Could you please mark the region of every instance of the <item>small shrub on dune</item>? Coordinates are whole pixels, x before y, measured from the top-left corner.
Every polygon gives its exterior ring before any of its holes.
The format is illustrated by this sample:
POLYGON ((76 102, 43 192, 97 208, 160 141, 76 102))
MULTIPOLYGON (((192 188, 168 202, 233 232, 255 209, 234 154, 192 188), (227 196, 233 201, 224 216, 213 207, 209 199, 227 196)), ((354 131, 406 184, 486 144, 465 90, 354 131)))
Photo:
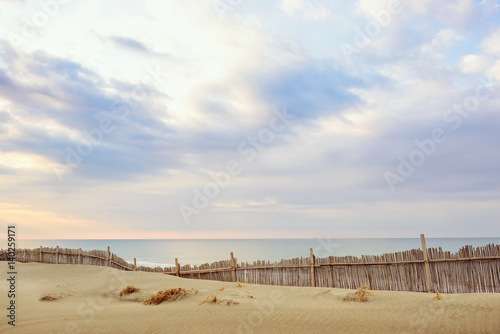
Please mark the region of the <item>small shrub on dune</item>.
POLYGON ((230 299, 225 299, 215 296, 217 295, 212 294, 208 296, 198 304, 201 305, 206 303, 211 304, 223 304, 228 305, 239 304, 239 301, 234 300, 230 299))
POLYGON ((166 290, 158 291, 158 293, 152 295, 142 302, 146 305, 157 305, 165 301, 174 301, 178 299, 191 293, 197 294, 199 290, 193 289, 189 290, 189 291, 182 288, 174 288, 166 290))
POLYGON ((120 293, 120 297, 125 295, 133 293, 139 291, 139 289, 132 286, 127 286, 127 287, 123 289, 120 293))
POLYGON ((369 297, 374 296, 374 293, 367 288, 369 287, 365 284, 357 289, 354 293, 355 294, 347 294, 343 299, 343 301, 350 301, 367 302, 369 299, 369 297))

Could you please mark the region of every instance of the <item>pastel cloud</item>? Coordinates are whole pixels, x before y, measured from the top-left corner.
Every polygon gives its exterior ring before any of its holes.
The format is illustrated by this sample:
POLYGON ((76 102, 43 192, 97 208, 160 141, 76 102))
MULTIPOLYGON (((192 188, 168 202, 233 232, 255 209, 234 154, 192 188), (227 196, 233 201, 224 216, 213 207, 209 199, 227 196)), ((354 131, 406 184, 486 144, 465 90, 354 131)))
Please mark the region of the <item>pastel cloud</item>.
MULTIPOLYGON (((318 236, 334 230, 343 236, 389 236, 416 236, 416 221, 436 236, 444 236, 455 221, 456 235, 497 234, 500 158, 498 151, 500 103, 496 81, 500 81, 499 35, 494 3, 463 0, 400 2, 401 10, 364 46, 347 61, 339 46, 346 42, 355 46, 356 36, 363 33, 370 22, 378 22, 374 15, 388 9, 386 1, 331 2, 284 0, 274 6, 265 1, 245 2, 231 8, 222 20, 209 2, 196 5, 173 2, 67 4, 36 36, 19 46, 7 35, 0 35, 0 168, 2 223, 22 224, 31 237, 43 232, 44 224, 58 231, 57 237, 96 237, 91 228, 99 225, 108 237, 145 237, 318 236), (241 163, 242 172, 193 218, 193 225, 186 224, 179 210, 180 202, 193 206, 193 197, 233 160, 241 163), (383 174, 388 171, 397 172, 398 166, 439 128, 446 138, 392 193, 383 174), (267 143, 252 144, 284 107, 294 118, 267 143), (455 107, 474 95, 477 87, 486 95, 471 112, 455 107), (255 152, 255 160, 241 153, 241 144, 255 152), (474 228, 467 225, 476 217, 482 217, 474 228)), ((39 10, 36 4, 9 3, 3 11, 10 17, 0 24, 7 32, 22 32, 24 9, 39 10)))

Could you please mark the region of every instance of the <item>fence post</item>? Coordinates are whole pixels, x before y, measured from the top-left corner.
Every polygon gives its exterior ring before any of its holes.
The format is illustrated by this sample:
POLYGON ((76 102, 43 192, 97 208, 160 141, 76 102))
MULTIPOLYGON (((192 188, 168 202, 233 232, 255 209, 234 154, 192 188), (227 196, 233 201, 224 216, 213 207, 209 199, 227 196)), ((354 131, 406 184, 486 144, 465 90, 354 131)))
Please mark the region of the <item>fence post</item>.
POLYGON ((232 275, 232 281, 235 282, 236 282, 236 270, 235 263, 234 259, 233 252, 230 253, 231 259, 232 275))
POLYGON ((59 264, 59 246, 57 246, 56 249, 56 264, 59 264))
POLYGON ((81 264, 81 248, 79 248, 78 253, 78 264, 81 264))
POLYGON ((40 246, 40 247, 39 262, 42 263, 43 263, 43 255, 42 246, 40 246))
POLYGON ((25 247, 23 257, 23 262, 26 263, 27 261, 27 250, 25 247))
POLYGON ((110 266, 110 246, 107 246, 107 254, 106 265, 109 266, 110 266))
POLYGON ((428 292, 432 292, 432 288, 430 275, 430 271, 428 257, 426 245, 425 238, 424 234, 420 234, 421 241, 423 254, 425 267, 426 276, 427 286, 427 290, 428 292))
POLYGON ((180 267, 178 262, 178 258, 175 258, 176 274, 177 277, 181 276, 180 275, 180 267))
POLYGON ((134 271, 137 271, 136 258, 134 258, 134 271))
POLYGON ((314 257, 313 250, 314 249, 310 248, 310 255, 311 273, 311 286, 314 287, 315 287, 315 280, 314 263, 314 257))

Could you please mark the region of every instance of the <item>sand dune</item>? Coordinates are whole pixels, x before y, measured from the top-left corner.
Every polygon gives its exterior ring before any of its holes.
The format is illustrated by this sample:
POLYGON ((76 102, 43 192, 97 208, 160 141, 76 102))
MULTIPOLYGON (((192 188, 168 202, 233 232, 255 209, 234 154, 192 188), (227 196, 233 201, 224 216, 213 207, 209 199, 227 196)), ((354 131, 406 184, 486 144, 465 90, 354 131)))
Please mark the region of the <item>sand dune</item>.
POLYGON ((442 300, 433 300, 434 295, 423 293, 377 291, 370 301, 364 303, 342 301, 343 297, 352 290, 324 288, 300 288, 257 285, 244 285, 240 287, 235 283, 182 279, 161 274, 141 272, 127 272, 101 267, 28 263, 24 264, 18 263, 18 271, 16 328, 7 324, 6 314, 8 282, 4 279, 0 284, 1 292, 0 299, 4 315, 0 324, 1 333, 196 333, 500 333, 500 294, 466 294, 442 295, 442 300), (198 290, 172 302, 164 302, 159 305, 143 305, 143 300, 160 290, 179 287, 198 290), (210 294, 236 304, 199 304, 210 294), (120 297, 119 292, 128 285, 140 288, 138 292, 120 297), (53 301, 39 301, 44 295, 58 298, 53 301))

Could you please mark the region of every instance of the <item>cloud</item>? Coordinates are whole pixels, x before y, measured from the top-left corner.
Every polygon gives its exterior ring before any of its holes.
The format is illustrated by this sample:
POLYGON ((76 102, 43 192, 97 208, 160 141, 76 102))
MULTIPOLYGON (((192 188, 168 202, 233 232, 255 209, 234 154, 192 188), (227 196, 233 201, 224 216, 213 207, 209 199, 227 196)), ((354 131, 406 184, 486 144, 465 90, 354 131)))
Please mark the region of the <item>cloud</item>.
POLYGON ((111 36, 110 39, 111 41, 120 46, 136 51, 143 52, 147 52, 149 51, 147 47, 145 45, 138 41, 129 37, 117 36, 111 36))
MULTIPOLYGON (((402 2, 402 9, 347 65, 338 45, 353 42, 356 34, 374 19, 372 13, 386 9, 387 1, 327 2, 284 0, 276 6, 263 1, 241 3, 221 20, 210 4, 193 5, 172 2, 75 4, 67 7, 22 48, 2 40, 0 44, 0 202, 9 202, 8 217, 34 234, 42 232, 44 223, 70 237, 77 235, 93 236, 87 226, 102 226, 108 237, 119 227, 123 236, 174 234, 179 236, 254 235, 316 236, 333 229, 347 236, 357 235, 361 229, 369 235, 413 235, 415 221, 424 222, 426 229, 446 236, 448 223, 461 227, 456 234, 470 235, 470 221, 479 215, 486 231, 492 232, 498 209, 500 162, 497 131, 499 103, 496 92, 480 103, 475 111, 460 117, 460 127, 454 130, 444 116, 473 94, 481 76, 500 78, 497 23, 493 3, 459 0, 402 2), (182 202, 192 203, 195 189, 201 189, 232 159, 242 160, 237 147, 268 125, 276 110, 285 107, 295 118, 263 148, 195 220, 195 226, 185 226, 177 206, 182 202), (386 170, 396 170, 401 160, 419 148, 415 142, 429 138, 434 128, 442 128, 448 137, 392 194, 383 175, 386 170), (87 152, 90 140, 99 141, 76 167, 68 167, 68 150, 87 152), (113 130, 98 137, 102 120, 110 120, 113 130), (60 183, 53 168, 69 168, 60 183), (120 5, 124 12, 110 11, 120 5), (83 23, 92 19, 92 29, 83 23), (64 29, 69 21, 73 29, 64 29)), ((22 21, 12 15, 8 22, 0 22, 1 28, 20 33, 22 21)), ((23 15, 22 6, 13 4, 12 14, 23 15)))
POLYGON ((500 56, 500 29, 497 29, 497 30, 488 36, 482 41, 481 46, 484 52, 490 55, 495 56, 500 56))
MULTIPOLYGON (((141 104, 128 101, 130 111, 126 119, 121 119, 121 113, 115 113, 113 107, 123 96, 130 95, 136 87, 130 83, 109 81, 81 65, 77 63, 38 52, 24 56, 22 63, 19 59, 13 62, 10 75, 6 75, 2 84, 6 92, 6 97, 15 107, 16 112, 14 117, 4 117, 5 123, 14 125, 17 133, 12 133, 2 141, 2 146, 12 151, 23 150, 32 154, 41 154, 52 160, 56 166, 66 163, 69 147, 76 150, 83 143, 88 143, 88 134, 98 128, 102 119, 110 119, 114 128, 127 127, 128 131, 105 136, 105 146, 95 148, 94 152, 81 167, 82 175, 88 174, 84 169, 87 164, 107 161, 106 157, 96 153, 101 150, 105 150, 109 156, 119 156, 121 151, 120 145, 128 142, 135 147, 151 148, 151 142, 137 141, 138 135, 145 137, 144 129, 154 130, 157 134, 148 136, 158 142, 169 132, 168 128, 157 120, 150 112, 144 112, 147 105, 151 103, 146 100, 141 104), (29 69, 29 74, 22 81, 15 71, 23 71, 29 69), (119 140, 122 144, 118 144, 115 140, 119 140)), ((117 165, 115 171, 107 176, 112 177, 120 177, 121 172, 139 171, 143 165, 135 163, 136 157, 129 157, 130 161, 117 165)), ((148 93, 151 99, 157 94, 153 89, 148 93)), ((101 173, 96 170, 94 176, 98 177, 101 173)), ((164 168, 160 165, 152 164, 153 167, 164 168)), ((151 105, 151 112, 156 108, 151 105)))
POLYGON ((335 114, 339 115, 349 106, 361 102, 356 95, 350 92, 349 89, 355 87, 363 86, 365 83, 358 78, 352 77, 333 69, 321 71, 317 71, 317 69, 306 65, 304 66, 298 66, 293 69, 284 69, 276 71, 270 75, 268 74, 266 80, 255 80, 252 84, 254 89, 257 91, 260 98, 269 103, 273 103, 279 105, 287 105, 293 114, 302 119, 316 118, 327 115, 335 114))
POLYGON ((329 11, 322 4, 314 5, 309 2, 305 2, 302 0, 282 0, 280 4, 280 8, 291 17, 298 15, 302 16, 303 19, 312 21, 316 21, 325 20, 329 15, 329 11))
POLYGON ((486 72, 487 76, 488 76, 496 80, 497 82, 500 81, 500 61, 496 61, 492 67, 486 72))
POLYGON ((288 13, 292 13, 299 10, 303 7, 304 4, 302 0, 282 0, 280 5, 283 10, 288 13))
POLYGON ((438 32, 433 39, 430 44, 434 47, 448 47, 454 44, 463 40, 463 36, 462 36, 452 29, 445 29, 438 32))
POLYGON ((411 7, 412 10, 421 15, 430 16, 445 22, 455 24, 464 24, 468 25, 478 20, 479 16, 479 9, 477 4, 472 0, 446 0, 437 2, 429 0, 422 0, 424 1, 412 2, 408 2, 407 6, 411 7))
MULTIPOLYGON (((39 209, 33 207, 29 205, 22 205, 6 202, 0 202, 0 209, 3 213, 0 222, 6 225, 10 225, 23 226, 26 232, 25 238, 52 239, 64 238, 69 233, 73 233, 78 234, 80 238, 100 238, 102 232, 96 232, 95 227, 101 224, 96 220, 89 220, 39 209)), ((115 223, 108 223, 108 227, 106 227, 107 233, 112 233, 111 227, 115 223)))
POLYGON ((462 72, 469 74, 478 74, 483 73, 493 65, 493 59, 489 57, 481 55, 476 55, 473 54, 463 57, 459 65, 462 72))

